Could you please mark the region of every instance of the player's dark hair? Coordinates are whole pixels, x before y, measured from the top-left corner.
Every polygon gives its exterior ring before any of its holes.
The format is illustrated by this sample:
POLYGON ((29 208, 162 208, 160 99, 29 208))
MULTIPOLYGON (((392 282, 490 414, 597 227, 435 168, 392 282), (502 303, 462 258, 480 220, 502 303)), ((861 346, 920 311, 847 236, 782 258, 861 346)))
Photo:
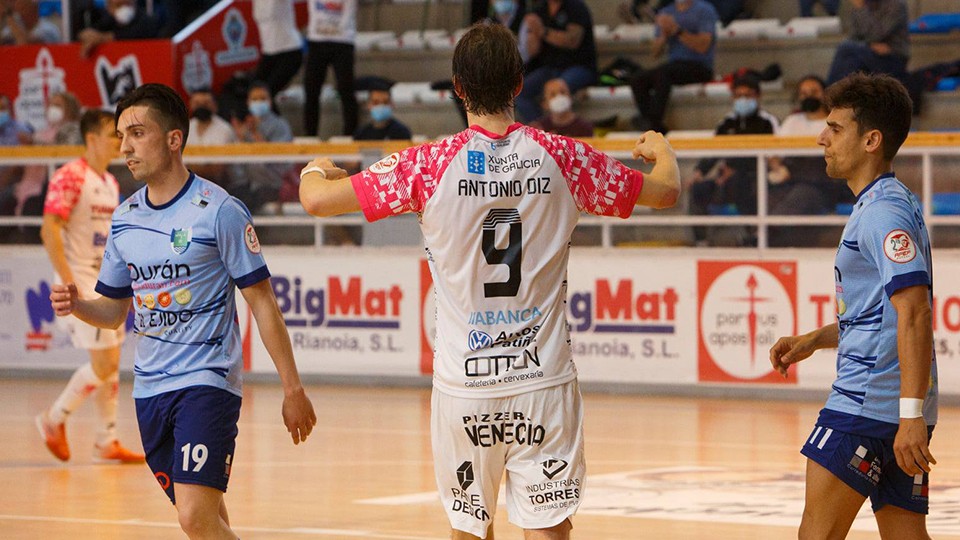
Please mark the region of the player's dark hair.
POLYGON ((165 131, 180 130, 183 135, 183 139, 180 150, 181 154, 186 146, 189 130, 189 117, 185 103, 173 89, 165 85, 154 83, 149 83, 140 86, 123 97, 117 105, 114 122, 116 126, 123 111, 129 107, 141 105, 146 106, 155 113, 155 119, 165 131))
POLYGON ((483 115, 494 115, 513 108, 514 102, 514 92, 521 83, 523 76, 523 64, 519 51, 516 38, 506 26, 484 21, 473 25, 456 45, 452 63, 452 72, 455 85, 459 85, 466 110, 474 114, 483 115))
POLYGON ((885 74, 868 74, 856 73, 838 81, 826 89, 825 100, 828 109, 839 108, 853 110, 853 118, 858 124, 858 131, 861 135, 870 130, 879 130, 882 135, 882 155, 887 162, 893 159, 909 133, 912 117, 912 101, 905 87, 895 79, 885 74))
POLYGON ((98 132, 103 126, 114 121, 114 115, 107 111, 100 109, 88 109, 81 115, 79 124, 81 135, 85 140, 86 134, 98 132))

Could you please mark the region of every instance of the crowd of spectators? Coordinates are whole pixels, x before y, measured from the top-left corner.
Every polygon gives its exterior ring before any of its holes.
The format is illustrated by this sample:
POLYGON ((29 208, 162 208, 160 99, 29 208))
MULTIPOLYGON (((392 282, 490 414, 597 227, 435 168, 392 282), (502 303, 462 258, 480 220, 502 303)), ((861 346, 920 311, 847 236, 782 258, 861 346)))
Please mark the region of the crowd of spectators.
MULTIPOLYGON (((292 141, 294 132, 274 100, 301 71, 304 94, 302 131, 310 138, 320 133, 320 94, 332 66, 342 119, 342 134, 358 140, 409 140, 414 136, 394 102, 389 80, 369 87, 363 108, 357 100, 356 49, 358 0, 309 2, 307 27, 297 28, 293 0, 253 0, 253 15, 261 37, 261 57, 250 79, 246 102, 227 106, 208 88, 189 95, 191 146, 292 141)), ((516 100, 516 119, 550 132, 577 137, 592 137, 596 126, 576 112, 587 87, 597 83, 597 50, 592 13, 584 0, 474 0, 471 16, 507 26, 516 34, 524 66, 524 84, 516 100)), ((854 71, 886 72, 906 82, 910 50, 906 0, 848 0, 845 38, 839 45, 824 81, 813 74, 798 80, 794 110, 782 124, 762 107, 759 80, 751 73, 733 80, 731 109, 715 128, 716 135, 749 134, 816 135, 823 129, 827 112, 823 102, 824 87, 854 71)), ((631 122, 635 130, 670 131, 665 120, 673 86, 714 81, 718 27, 747 14, 744 0, 633 0, 623 5, 622 14, 627 21, 653 23, 655 31, 651 60, 639 59, 636 70, 622 81, 630 87, 637 113, 631 122)), ((99 45, 111 41, 169 36, 212 4, 213 0, 190 2, 155 1, 151 12, 139 0, 81 0, 71 3, 72 35, 87 56, 99 45)), ((837 205, 848 201, 850 194, 826 177, 820 158, 784 156, 768 160, 768 211, 771 215, 832 213, 837 205)), ((693 214, 730 213, 751 215, 757 212, 757 167, 754 158, 701 159, 689 180, 689 208, 693 214)), ((63 92, 48 96, 45 126, 37 130, 16 121, 9 98, 0 98, 0 145, 80 144, 77 123, 82 107, 71 93, 63 92)), ((292 176, 290 164, 191 163, 197 173, 221 183, 255 210, 265 201, 276 199, 292 176)), ((64 42, 56 14, 39 8, 36 0, 0 0, 0 43, 9 45, 64 42)), ((29 200, 42 194, 46 179, 45 166, 0 168, 0 213, 19 215, 30 212, 29 200)), ((838 14, 840 0, 798 0, 801 15, 838 14)), ((694 230, 698 243, 709 242, 705 227, 694 230)), ((775 226, 769 235, 772 246, 779 242, 775 226)))

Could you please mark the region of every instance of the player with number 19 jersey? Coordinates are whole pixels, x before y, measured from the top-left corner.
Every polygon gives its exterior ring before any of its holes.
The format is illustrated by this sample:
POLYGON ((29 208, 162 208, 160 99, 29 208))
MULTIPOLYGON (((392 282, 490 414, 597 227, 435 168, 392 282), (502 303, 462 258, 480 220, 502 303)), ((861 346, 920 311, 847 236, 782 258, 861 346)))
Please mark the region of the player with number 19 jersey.
POLYGON ((366 219, 372 221, 407 212, 418 213, 436 293, 437 315, 433 385, 447 395, 471 398, 499 398, 559 385, 576 378, 565 311, 566 275, 570 238, 581 212, 608 216, 629 217, 644 183, 642 174, 574 139, 546 133, 515 122, 501 137, 475 126, 449 138, 393 154, 350 178, 366 219))
POLYGON ((115 210, 96 292, 117 299, 134 297, 135 332, 139 337, 135 357, 133 398, 145 398, 193 386, 212 386, 241 397, 242 352, 235 303, 235 291, 255 284, 270 277, 248 212, 244 205, 220 187, 191 173, 183 188, 171 201, 159 206, 150 204, 145 187, 138 191, 115 210))

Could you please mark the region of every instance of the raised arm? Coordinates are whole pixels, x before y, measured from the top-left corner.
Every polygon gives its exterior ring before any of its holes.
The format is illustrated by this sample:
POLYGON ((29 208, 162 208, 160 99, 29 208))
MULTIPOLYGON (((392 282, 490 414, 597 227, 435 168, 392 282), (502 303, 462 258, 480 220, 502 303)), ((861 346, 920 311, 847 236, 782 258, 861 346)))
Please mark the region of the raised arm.
POLYGON ((351 181, 344 169, 336 167, 329 158, 321 157, 312 161, 302 170, 299 192, 301 204, 309 214, 319 217, 325 217, 361 211, 360 203, 353 188, 351 181))
POLYGON ((639 196, 636 202, 637 206, 645 206, 659 209, 673 207, 679 198, 680 190, 680 174, 676 156, 674 151, 662 134, 652 131, 648 131, 640 136, 633 151, 633 157, 654 164, 652 171, 644 175, 643 185, 639 196))
POLYGON ((281 381, 284 394, 282 413, 284 423, 295 445, 306 440, 316 423, 316 416, 311 402, 306 395, 301 383, 294 358, 290 339, 272 288, 269 279, 265 279, 253 285, 241 289, 241 293, 250 307, 258 326, 260 338, 274 363, 281 381))
POLYGON ((131 303, 131 298, 115 299, 101 296, 94 299, 79 299, 75 283, 52 285, 50 298, 52 306, 57 316, 73 315, 79 319, 95 327, 114 329, 118 328, 125 322, 131 303))

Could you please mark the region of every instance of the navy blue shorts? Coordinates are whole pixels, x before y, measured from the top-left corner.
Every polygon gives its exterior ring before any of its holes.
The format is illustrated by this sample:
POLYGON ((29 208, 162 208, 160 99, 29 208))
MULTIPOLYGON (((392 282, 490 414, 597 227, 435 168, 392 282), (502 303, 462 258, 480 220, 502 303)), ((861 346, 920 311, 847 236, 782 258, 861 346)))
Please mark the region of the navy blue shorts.
POLYGON ((907 474, 897 465, 893 445, 894 440, 869 437, 837 431, 818 424, 801 450, 802 454, 823 467, 862 495, 870 498, 874 513, 887 504, 916 513, 927 514, 929 503, 928 499, 929 477, 927 473, 913 476, 907 474))
POLYGON ((138 421, 147 463, 170 500, 175 504, 174 483, 210 486, 226 493, 235 447, 241 403, 241 398, 225 390, 209 386, 195 386, 135 400, 138 421))

